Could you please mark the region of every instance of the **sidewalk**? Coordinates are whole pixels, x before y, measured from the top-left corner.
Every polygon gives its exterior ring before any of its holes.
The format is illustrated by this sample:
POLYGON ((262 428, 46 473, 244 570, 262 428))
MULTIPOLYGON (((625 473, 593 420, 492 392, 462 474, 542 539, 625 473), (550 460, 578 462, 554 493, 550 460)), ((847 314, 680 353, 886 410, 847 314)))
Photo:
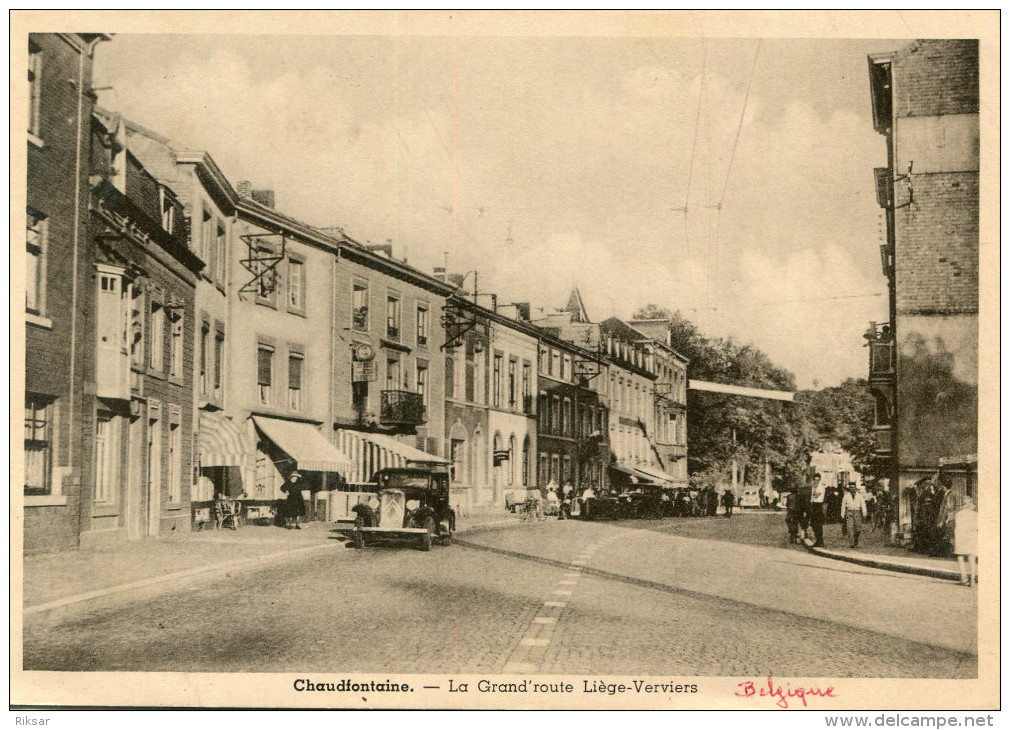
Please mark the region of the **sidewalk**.
POLYGON ((960 573, 955 558, 937 558, 920 555, 904 548, 890 544, 888 536, 882 532, 871 533, 868 529, 864 529, 860 536, 860 546, 856 548, 849 547, 850 538, 842 535, 840 524, 829 524, 824 526, 825 548, 817 548, 807 545, 808 550, 817 555, 863 566, 942 579, 960 580, 960 573))
MULTIPOLYGON (((327 549, 343 548, 344 543, 331 534, 331 522, 308 522, 298 531, 272 526, 244 525, 237 530, 206 530, 131 542, 106 550, 83 550, 24 556, 23 603, 25 617, 118 602, 127 593, 130 597, 153 596, 184 583, 227 575, 234 571, 258 567, 327 549)), ((503 509, 477 512, 457 519, 457 533, 503 528, 523 522, 503 509)))

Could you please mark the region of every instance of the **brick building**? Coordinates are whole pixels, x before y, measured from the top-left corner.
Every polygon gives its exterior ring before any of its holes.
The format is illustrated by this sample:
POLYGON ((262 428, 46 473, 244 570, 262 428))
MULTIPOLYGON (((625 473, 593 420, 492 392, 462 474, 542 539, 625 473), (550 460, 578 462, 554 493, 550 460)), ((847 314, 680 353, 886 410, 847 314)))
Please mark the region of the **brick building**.
POLYGON ((972 474, 977 452, 979 254, 979 48, 976 40, 920 40, 896 52, 869 56, 869 70, 874 129, 886 138, 888 166, 876 170, 878 201, 886 213, 887 240, 881 249, 883 269, 889 283, 890 317, 886 324, 873 323, 867 334, 870 348, 870 386, 876 401, 876 454, 891 477, 893 499, 897 487, 900 529, 907 538, 912 525, 914 505, 924 486, 942 469, 958 483, 950 508, 964 492, 975 496, 972 474))
POLYGON ((97 332, 96 397, 93 480, 84 479, 81 546, 189 531, 191 524, 191 492, 194 454, 193 379, 196 280, 204 264, 188 247, 183 207, 172 189, 155 179, 128 149, 125 126, 118 116, 101 113, 93 117, 90 151, 90 235, 95 241, 95 319, 97 332))
POLYGON ((88 235, 88 141, 95 98, 90 86, 93 54, 98 43, 109 38, 102 34, 30 34, 28 41, 27 199, 26 222, 26 299, 24 548, 26 552, 55 551, 79 546, 82 487, 94 468, 95 360, 96 352, 94 243, 88 235))

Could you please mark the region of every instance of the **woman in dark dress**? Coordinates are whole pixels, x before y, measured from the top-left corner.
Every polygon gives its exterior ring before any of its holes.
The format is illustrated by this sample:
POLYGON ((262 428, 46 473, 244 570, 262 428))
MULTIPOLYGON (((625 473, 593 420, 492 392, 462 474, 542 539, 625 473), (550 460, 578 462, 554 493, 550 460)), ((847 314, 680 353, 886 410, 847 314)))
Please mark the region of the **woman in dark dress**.
POLYGON ((287 493, 285 508, 286 527, 300 530, 299 519, 307 514, 304 499, 302 493, 302 486, 300 482, 301 476, 298 471, 293 471, 289 477, 288 481, 281 489, 281 491, 287 493))

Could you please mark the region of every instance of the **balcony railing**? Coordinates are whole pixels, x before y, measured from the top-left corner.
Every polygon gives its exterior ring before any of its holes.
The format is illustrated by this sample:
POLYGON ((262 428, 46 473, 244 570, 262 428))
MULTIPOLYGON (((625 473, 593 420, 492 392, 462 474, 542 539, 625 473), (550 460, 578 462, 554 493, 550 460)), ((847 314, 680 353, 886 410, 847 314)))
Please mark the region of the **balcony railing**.
POLYGON ((403 390, 383 390, 381 394, 381 402, 380 419, 381 423, 408 425, 418 425, 425 422, 425 411, 422 394, 403 390))
POLYGON ((869 364, 871 377, 885 377, 894 375, 895 371, 895 344, 893 339, 872 340, 869 344, 870 355, 869 364))
POLYGON ((879 456, 889 455, 892 450, 892 430, 890 426, 884 426, 874 428, 874 453, 879 456))

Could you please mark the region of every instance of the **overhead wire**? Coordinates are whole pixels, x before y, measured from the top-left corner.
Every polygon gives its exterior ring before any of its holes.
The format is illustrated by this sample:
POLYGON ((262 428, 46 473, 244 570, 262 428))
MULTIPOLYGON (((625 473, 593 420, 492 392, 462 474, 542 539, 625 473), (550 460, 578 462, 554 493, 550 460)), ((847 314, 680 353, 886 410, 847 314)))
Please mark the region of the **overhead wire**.
POLYGON ((702 69, 700 78, 698 99, 690 160, 689 165, 687 184, 683 208, 686 252, 689 257, 691 248, 688 220, 688 212, 694 165, 697 149, 698 136, 700 125, 700 120, 705 88, 705 80, 707 69, 707 48, 703 38, 702 43, 703 58, 702 63, 702 69))

